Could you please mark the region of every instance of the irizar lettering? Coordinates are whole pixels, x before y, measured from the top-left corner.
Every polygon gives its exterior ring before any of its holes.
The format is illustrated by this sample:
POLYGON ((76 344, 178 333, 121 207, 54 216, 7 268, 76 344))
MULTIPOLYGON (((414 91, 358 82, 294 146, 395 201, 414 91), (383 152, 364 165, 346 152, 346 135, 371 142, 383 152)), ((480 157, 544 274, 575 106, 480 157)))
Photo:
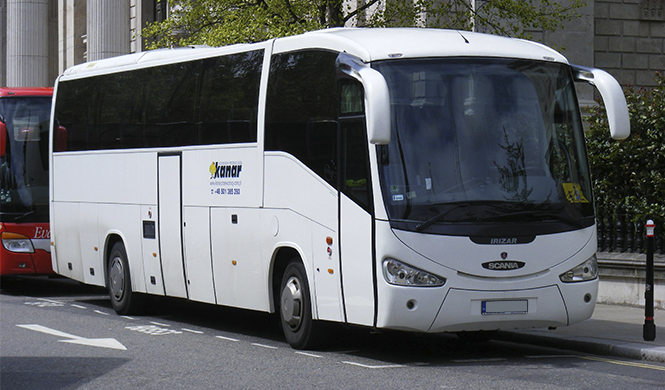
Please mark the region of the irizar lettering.
POLYGON ((517 238, 491 238, 490 240, 490 244, 517 244, 518 242, 517 238))

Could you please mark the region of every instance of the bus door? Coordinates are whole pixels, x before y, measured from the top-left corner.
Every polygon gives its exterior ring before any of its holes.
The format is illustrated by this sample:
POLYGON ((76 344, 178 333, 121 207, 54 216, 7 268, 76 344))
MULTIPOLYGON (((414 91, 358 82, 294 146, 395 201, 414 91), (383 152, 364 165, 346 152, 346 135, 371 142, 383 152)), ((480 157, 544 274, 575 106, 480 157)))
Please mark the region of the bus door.
POLYGON ((165 292, 167 296, 187 298, 187 291, 185 283, 185 273, 183 259, 182 230, 182 198, 181 153, 174 154, 158 154, 158 223, 159 251, 165 292))
POLYGON ((339 203, 340 258, 345 311, 348 323, 373 326, 375 315, 375 287, 373 243, 373 224, 368 150, 363 101, 363 88, 359 81, 345 78, 339 81, 341 96, 340 100, 338 178, 338 185, 340 190, 339 203))

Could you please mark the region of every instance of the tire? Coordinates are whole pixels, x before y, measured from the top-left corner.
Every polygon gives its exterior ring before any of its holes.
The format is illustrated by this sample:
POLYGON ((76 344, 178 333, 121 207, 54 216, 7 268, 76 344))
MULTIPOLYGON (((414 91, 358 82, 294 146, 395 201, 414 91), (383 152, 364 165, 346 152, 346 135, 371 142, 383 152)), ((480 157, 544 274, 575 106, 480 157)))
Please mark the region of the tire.
POLYGON ((307 282, 306 273, 302 264, 297 260, 290 262, 284 272, 280 286, 280 298, 279 302, 280 320, 280 324, 287 341, 292 348, 301 350, 308 349, 317 349, 322 347, 326 338, 326 325, 319 321, 312 320, 312 312, 309 287, 307 282))
POLYGON ((119 242, 114 244, 109 255, 107 274, 107 284, 112 306, 118 315, 139 314, 142 309, 142 300, 140 295, 132 291, 131 279, 130 275, 128 258, 124 244, 119 242))

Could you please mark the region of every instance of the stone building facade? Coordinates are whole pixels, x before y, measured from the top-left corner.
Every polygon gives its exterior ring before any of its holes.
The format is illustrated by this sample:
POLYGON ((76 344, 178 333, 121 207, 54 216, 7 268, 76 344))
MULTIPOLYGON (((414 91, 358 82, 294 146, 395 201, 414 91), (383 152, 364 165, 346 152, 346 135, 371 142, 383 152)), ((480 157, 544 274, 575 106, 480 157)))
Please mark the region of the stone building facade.
MULTIPOLYGON (((166 1, 148 0, 0 0, 0 86, 25 86, 52 85, 56 77, 68 67, 84 62, 144 50, 140 38, 140 30, 146 23, 166 18, 166 1)), ((551 33, 533 32, 533 38, 562 51, 571 62, 586 66, 594 66, 610 71, 623 85, 654 86, 654 72, 665 70, 665 29, 664 0, 588 0, 587 6, 580 11, 581 17, 572 21, 559 31, 551 33)), ((581 96, 583 101, 590 96, 581 96)), ((356 2, 362 0, 346 0, 356 2)))
POLYGON ((665 0, 596 0, 594 6, 594 66, 607 70, 617 78, 622 85, 630 85, 638 87, 655 85, 654 77, 655 71, 665 71, 665 0))
POLYGON ((165 1, 149 0, 0 0, 0 86, 53 86, 56 77, 69 67, 81 63, 144 50, 140 37, 140 30, 145 24, 165 17, 165 1))

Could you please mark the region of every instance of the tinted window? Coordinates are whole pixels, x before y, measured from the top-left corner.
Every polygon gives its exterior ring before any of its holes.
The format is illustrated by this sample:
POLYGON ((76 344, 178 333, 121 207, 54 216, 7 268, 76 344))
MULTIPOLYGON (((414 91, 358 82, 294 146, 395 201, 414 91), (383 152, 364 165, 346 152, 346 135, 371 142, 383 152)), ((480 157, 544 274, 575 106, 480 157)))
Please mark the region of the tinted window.
POLYGON ((256 122, 261 64, 263 57, 262 52, 251 52, 203 60, 203 75, 200 107, 201 135, 200 143, 216 143, 257 142, 257 126, 256 122))
POLYGON ((336 141, 338 108, 335 61, 338 53, 323 51, 302 51, 275 55, 271 60, 270 76, 266 106, 266 150, 278 150, 290 153, 332 184, 336 186, 336 141))
POLYGON ((257 134, 256 119, 263 50, 117 73, 59 83, 55 115, 56 123, 66 129, 66 145, 54 145, 54 151, 76 151, 85 150, 180 146, 248 142, 256 142, 257 134))

